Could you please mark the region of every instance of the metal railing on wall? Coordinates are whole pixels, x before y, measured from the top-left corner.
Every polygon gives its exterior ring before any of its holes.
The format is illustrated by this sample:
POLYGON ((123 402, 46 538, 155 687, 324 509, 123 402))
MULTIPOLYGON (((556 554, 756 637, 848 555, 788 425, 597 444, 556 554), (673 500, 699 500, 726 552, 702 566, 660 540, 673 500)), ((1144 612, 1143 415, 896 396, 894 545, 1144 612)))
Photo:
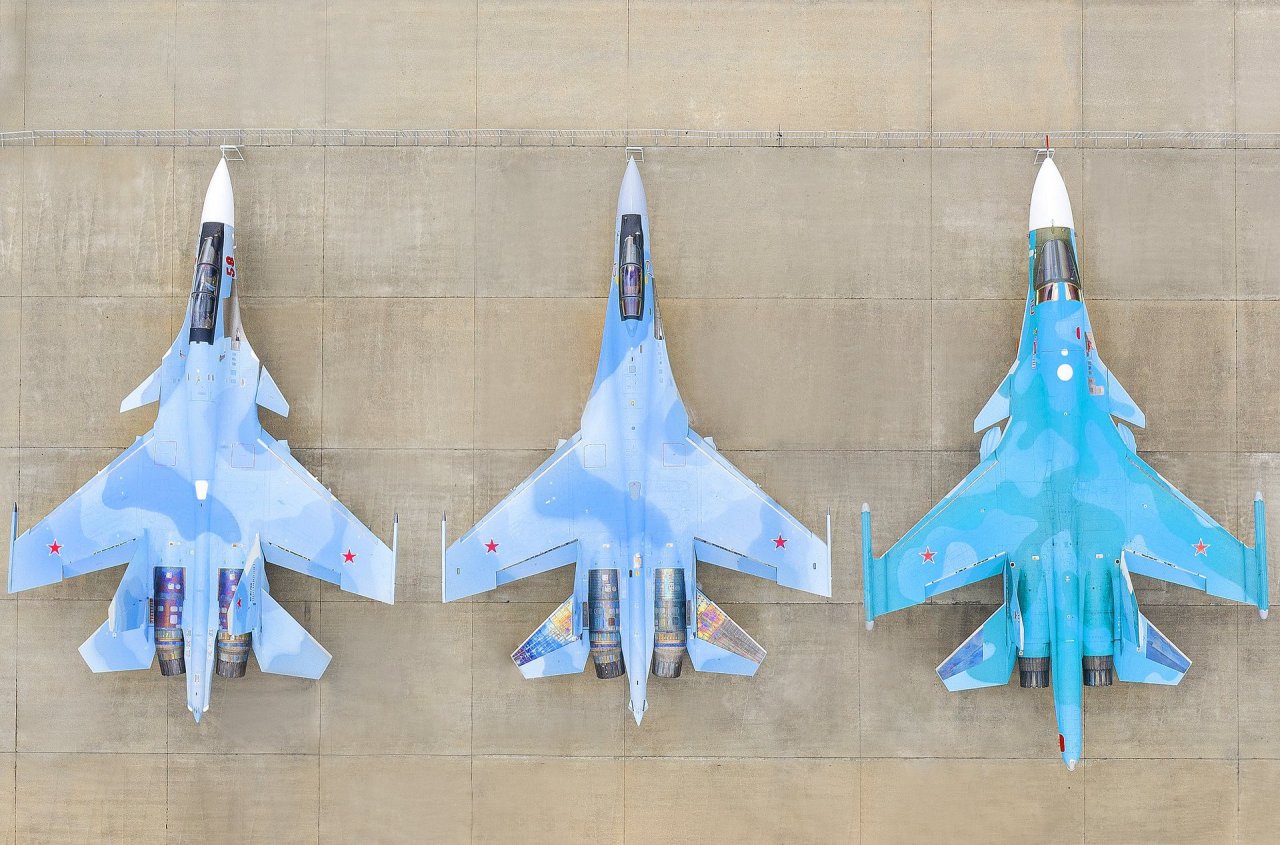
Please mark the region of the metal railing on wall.
MULTIPOLYGON (((710 147, 956 148, 1038 148, 1044 144, 1044 132, 984 131, 876 131, 616 129, 315 129, 255 129, 25 130, 0 132, 0 146, 226 146, 384 146, 545 147, 568 146, 613 147, 639 146, 710 147)), ((1179 148, 1190 149, 1280 149, 1280 133, 1224 132, 1073 130, 1049 133, 1051 144, 1060 148, 1137 149, 1179 148)))

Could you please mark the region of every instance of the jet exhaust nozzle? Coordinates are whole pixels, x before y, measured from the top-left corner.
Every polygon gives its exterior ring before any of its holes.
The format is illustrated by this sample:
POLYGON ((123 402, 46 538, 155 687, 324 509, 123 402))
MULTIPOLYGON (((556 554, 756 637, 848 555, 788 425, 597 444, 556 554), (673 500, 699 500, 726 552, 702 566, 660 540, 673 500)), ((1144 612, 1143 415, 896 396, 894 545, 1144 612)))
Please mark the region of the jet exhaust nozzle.
POLYGON ((215 671, 218 676, 226 678, 236 678, 243 677, 246 671, 252 634, 234 635, 230 633, 228 622, 228 613, 231 602, 243 570, 224 568, 219 570, 219 628, 216 639, 215 652, 215 671))
POLYGON ((1051 658, 1047 657, 1019 657, 1018 662, 1020 686, 1024 688, 1048 688, 1050 684, 1050 678, 1051 658))
POLYGON ((608 679, 619 677, 626 672, 621 646, 621 637, 619 621, 619 588, 617 571, 610 569, 596 569, 589 572, 588 590, 590 641, 590 653, 595 667, 597 678, 608 679))
POLYGON ((154 567, 153 574, 152 620, 154 628, 154 641, 161 674, 166 677, 185 674, 184 637, 182 626, 182 614, 185 585, 185 570, 181 567, 154 567))
POLYGON ((1085 686, 1096 687, 1111 686, 1113 682, 1114 662, 1112 655, 1092 656, 1087 655, 1082 658, 1083 682, 1085 686))
POLYGON ((652 664, 652 673, 659 678, 680 678, 683 659, 686 653, 686 637, 688 613, 683 569, 671 568, 660 568, 655 571, 655 637, 652 664))

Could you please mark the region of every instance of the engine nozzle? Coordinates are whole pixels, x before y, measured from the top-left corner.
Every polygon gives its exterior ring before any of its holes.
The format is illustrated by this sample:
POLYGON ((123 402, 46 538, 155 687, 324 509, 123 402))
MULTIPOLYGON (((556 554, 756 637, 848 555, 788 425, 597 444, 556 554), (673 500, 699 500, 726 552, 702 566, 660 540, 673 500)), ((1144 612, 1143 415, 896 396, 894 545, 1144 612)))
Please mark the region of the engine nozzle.
POLYGON ((166 677, 185 674, 184 637, 182 626, 182 617, 185 583, 185 570, 181 567, 154 567, 153 574, 152 620, 154 628, 154 641, 161 674, 166 677))
POLYGON ((1082 659, 1083 685, 1093 687, 1100 687, 1111 686, 1113 682, 1114 661, 1112 655, 1092 656, 1085 655, 1082 659))
POLYGON ((619 619, 619 588, 617 571, 610 569, 596 569, 589 572, 588 587, 590 641, 590 651, 598 679, 609 679, 621 676, 626 672, 622 652, 619 619))
POLYGON ((1050 684, 1051 657, 1023 657, 1019 656, 1018 661, 1020 687, 1025 688, 1048 688, 1050 684))
POLYGON ((655 676, 663 678, 679 678, 686 649, 687 611, 684 576, 684 570, 676 568, 660 568, 655 571, 655 637, 652 661, 652 671, 655 676))

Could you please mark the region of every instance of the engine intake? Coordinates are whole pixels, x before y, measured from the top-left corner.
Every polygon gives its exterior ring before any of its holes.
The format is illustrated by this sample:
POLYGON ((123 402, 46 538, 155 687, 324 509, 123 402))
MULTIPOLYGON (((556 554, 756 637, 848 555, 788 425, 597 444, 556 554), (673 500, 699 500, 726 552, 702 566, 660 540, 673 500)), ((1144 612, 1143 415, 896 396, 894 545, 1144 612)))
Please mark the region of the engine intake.
POLYGON ((239 678, 245 675, 252 634, 234 635, 229 632, 228 613, 231 601, 242 574, 242 570, 224 568, 219 570, 219 628, 216 639, 215 652, 215 671, 218 676, 228 678, 239 678))
POLYGON ((155 567, 153 571, 153 587, 152 620, 154 628, 154 641, 161 674, 166 677, 185 674, 184 639, 182 628, 182 617, 185 582, 185 569, 178 567, 155 567))
POLYGON ((655 571, 655 638, 652 665, 652 674, 662 678, 679 678, 681 671, 683 658, 686 652, 686 634, 687 630, 686 599, 683 569, 662 568, 655 571))
POLYGON ((1092 687, 1105 686, 1111 686, 1113 682, 1114 661, 1112 655, 1092 656, 1087 656, 1082 657, 1083 679, 1084 685, 1092 687))
POLYGON ((590 641, 590 651, 598 679, 608 679, 618 677, 626 672, 621 646, 621 637, 619 621, 619 594, 618 571, 610 569, 597 569, 589 571, 588 590, 590 641))
POLYGON ((1020 679, 1020 687, 1025 688, 1046 688, 1050 686, 1050 675, 1051 661, 1050 657, 1020 657, 1018 659, 1018 664, 1020 679))

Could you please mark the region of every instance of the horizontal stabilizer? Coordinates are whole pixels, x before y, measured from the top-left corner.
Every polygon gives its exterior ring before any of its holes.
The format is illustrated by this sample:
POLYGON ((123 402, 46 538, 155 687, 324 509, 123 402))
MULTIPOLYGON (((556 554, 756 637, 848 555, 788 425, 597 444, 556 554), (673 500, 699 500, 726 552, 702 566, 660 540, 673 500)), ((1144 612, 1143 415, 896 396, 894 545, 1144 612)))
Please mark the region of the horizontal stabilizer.
POLYGON ((252 634, 252 646, 262 672, 315 679, 322 675, 332 656, 270 595, 260 539, 256 536, 228 610, 228 630, 235 635, 252 634))
POLYGON ((121 402, 120 411, 122 413, 139 408, 159 400, 161 391, 161 373, 164 363, 145 379, 121 402))
POLYGON ((108 619, 80 648, 81 655, 94 672, 135 670, 149 668, 154 654, 154 637, 150 616, 150 601, 153 592, 152 571, 145 549, 130 562, 108 608, 108 619))
POLYGON ((80 654, 93 672, 106 672, 148 669, 152 664, 155 651, 152 629, 149 624, 115 633, 111 631, 108 622, 104 622, 80 647, 80 654))
POLYGON ((694 635, 686 644, 692 664, 697 671, 739 675, 754 675, 766 654, 765 650, 717 605, 698 589, 696 605, 697 614, 694 635))
POLYGON ((571 594, 511 656, 525 678, 544 677, 583 672, 589 653, 589 640, 584 634, 579 620, 575 619, 575 600, 571 594))
POLYGON ((258 593, 259 624, 252 637, 252 647, 262 672, 314 679, 321 677, 330 661, 332 656, 263 588, 258 593))
POLYGON ((1191 666, 1191 661, 1144 616, 1139 614, 1139 622, 1141 633, 1138 644, 1122 640, 1114 661, 1116 675, 1121 681, 1169 685, 1177 685, 1191 666))
POLYGON ((287 417, 289 413, 289 405, 267 369, 264 365, 260 370, 260 375, 257 393, 257 402, 260 406, 281 416, 287 417))
POLYGON ((936 670, 949 691, 956 691, 1007 684, 1013 669, 1016 656, 1015 642, 1019 636, 1006 604, 1000 606, 983 625, 973 632, 936 670))

